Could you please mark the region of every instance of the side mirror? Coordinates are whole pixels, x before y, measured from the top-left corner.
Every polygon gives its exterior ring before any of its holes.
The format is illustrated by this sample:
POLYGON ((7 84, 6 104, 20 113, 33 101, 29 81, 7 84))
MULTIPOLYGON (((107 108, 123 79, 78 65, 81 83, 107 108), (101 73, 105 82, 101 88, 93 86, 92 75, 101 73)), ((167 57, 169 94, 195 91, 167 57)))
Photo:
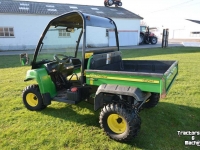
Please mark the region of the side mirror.
POLYGON ((20 60, 22 66, 23 64, 23 66, 28 64, 29 62, 29 58, 27 53, 24 53, 20 54, 20 60))

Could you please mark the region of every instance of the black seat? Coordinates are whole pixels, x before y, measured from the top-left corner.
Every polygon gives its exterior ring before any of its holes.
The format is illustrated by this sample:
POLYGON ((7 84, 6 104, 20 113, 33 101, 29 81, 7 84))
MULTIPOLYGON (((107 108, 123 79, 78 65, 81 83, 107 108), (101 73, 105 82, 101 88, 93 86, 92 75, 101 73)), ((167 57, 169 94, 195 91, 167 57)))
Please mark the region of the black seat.
POLYGON ((81 63, 80 59, 76 58, 71 58, 70 60, 74 67, 74 69, 79 69, 81 67, 81 63))
POLYGON ((93 55, 90 61, 90 68, 88 69, 103 70, 107 70, 118 71, 123 70, 123 66, 121 54, 120 50, 115 52, 104 53, 93 55))

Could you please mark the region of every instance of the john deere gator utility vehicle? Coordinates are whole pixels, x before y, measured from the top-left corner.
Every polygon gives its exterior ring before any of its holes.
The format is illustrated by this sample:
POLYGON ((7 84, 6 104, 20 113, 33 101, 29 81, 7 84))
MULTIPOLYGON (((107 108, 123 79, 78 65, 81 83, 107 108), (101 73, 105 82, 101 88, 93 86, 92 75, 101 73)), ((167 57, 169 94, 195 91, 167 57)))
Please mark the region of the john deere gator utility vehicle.
POLYGON ((32 68, 27 71, 25 81, 36 80, 37 84, 27 86, 22 92, 23 102, 26 108, 33 111, 38 111, 44 109, 54 101, 72 104, 76 104, 84 100, 92 100, 94 105, 94 111, 101 109, 99 119, 100 126, 110 138, 119 141, 125 141, 130 140, 138 134, 141 124, 141 120, 139 116, 139 111, 143 108, 147 108, 154 107, 158 102, 160 97, 165 97, 169 90, 178 73, 178 61, 140 60, 123 60, 119 47, 117 28, 114 21, 109 18, 104 18, 75 11, 59 16, 49 22, 43 33, 35 50, 34 56, 31 64, 32 68), (107 38, 115 38, 114 42, 109 43, 107 38), (109 37, 106 36, 106 30, 109 30, 109 37))

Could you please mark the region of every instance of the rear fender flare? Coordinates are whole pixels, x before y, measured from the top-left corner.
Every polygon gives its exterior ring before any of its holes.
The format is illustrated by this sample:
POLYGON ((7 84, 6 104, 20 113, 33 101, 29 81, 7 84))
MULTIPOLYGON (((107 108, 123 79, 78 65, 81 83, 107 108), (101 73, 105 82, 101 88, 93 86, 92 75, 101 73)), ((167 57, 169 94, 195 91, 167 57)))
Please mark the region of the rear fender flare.
POLYGON ((144 92, 142 92, 139 88, 135 87, 125 86, 119 85, 103 84, 101 85, 100 85, 96 92, 95 98, 94 101, 94 109, 95 111, 102 107, 104 104, 103 94, 106 93, 117 95, 125 95, 133 97, 135 100, 139 102, 139 101, 143 101, 147 99, 151 94, 149 93, 145 95, 144 96, 144 92))

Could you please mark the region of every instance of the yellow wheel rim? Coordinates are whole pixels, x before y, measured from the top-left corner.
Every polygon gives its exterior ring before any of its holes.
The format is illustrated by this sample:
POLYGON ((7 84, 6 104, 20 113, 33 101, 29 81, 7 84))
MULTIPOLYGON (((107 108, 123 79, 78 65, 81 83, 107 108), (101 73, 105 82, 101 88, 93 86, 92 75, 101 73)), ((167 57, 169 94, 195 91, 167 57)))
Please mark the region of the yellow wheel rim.
POLYGON ((125 132, 126 128, 127 128, 127 124, 124 118, 121 116, 117 114, 113 114, 109 115, 109 116, 107 120, 108 125, 111 130, 116 133, 120 134, 124 132, 125 132))
POLYGON ((28 93, 26 96, 27 103, 31 106, 34 107, 38 105, 38 99, 36 95, 32 93, 28 93))

